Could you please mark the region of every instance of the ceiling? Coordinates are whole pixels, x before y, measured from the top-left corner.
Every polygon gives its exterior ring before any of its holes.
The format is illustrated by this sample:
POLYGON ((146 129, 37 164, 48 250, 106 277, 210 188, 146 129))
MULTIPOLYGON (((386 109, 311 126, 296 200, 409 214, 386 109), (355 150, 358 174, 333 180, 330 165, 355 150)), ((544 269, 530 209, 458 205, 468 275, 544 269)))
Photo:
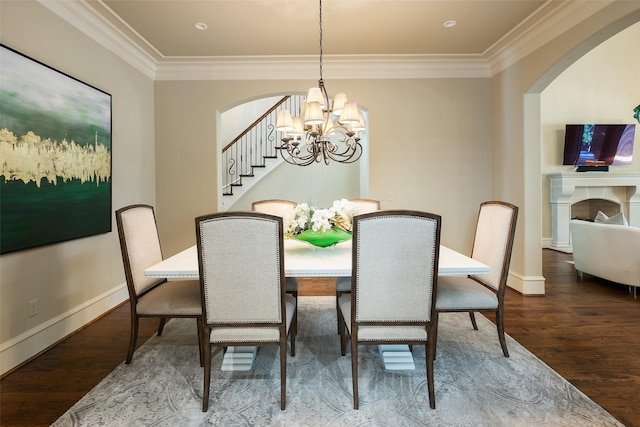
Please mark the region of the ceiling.
MULTIPOLYGON (((418 78, 441 77, 488 77, 497 73, 569 29, 589 18, 615 0, 322 0, 323 62, 329 78, 418 78), (455 26, 445 27, 446 21, 457 21, 455 26)), ((153 79, 162 80, 307 79, 317 75, 320 49, 319 0, 86 0, 60 1, 39 0, 40 3, 153 79), (195 28, 198 23, 207 24, 205 31, 195 28)))
MULTIPOLYGON (((178 58, 209 57, 315 55, 319 54, 319 0, 90 0, 88 4, 138 44, 157 58, 178 58), (209 27, 202 31, 195 28, 195 23, 204 23, 209 27)), ((538 0, 323 0, 323 42, 325 55, 485 55, 500 42, 522 29, 535 25, 548 15, 548 11, 563 2, 538 0), (457 25, 445 29, 444 22, 455 20, 457 25)))

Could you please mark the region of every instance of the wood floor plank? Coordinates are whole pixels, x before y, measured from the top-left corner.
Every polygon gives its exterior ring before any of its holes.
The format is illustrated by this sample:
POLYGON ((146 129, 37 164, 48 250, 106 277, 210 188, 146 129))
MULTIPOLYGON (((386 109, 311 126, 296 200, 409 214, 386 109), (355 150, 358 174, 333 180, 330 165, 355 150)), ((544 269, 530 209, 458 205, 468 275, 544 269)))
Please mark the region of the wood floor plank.
MULTIPOLYGON (((543 249, 543 274, 546 280, 546 295, 542 297, 527 297, 510 290, 506 293, 505 328, 507 333, 628 427, 640 427, 640 300, 628 292, 628 288, 588 276, 579 280, 570 261, 572 255, 543 249)), ((48 426, 53 422, 124 360, 127 351, 129 327, 129 305, 124 304, 0 380, 0 426, 48 426)), ((300 280, 300 295, 335 295, 335 278, 305 278, 300 280)), ((157 321, 142 318, 138 346, 142 345, 156 330, 157 321)), ((496 352, 500 351, 496 333, 496 352)))

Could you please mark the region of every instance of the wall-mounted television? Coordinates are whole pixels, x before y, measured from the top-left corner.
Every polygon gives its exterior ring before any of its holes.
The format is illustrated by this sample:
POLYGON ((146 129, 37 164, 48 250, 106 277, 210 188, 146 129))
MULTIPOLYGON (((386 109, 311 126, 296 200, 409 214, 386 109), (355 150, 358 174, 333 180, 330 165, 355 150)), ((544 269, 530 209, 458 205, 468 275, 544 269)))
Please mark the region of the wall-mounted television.
POLYGON ((609 165, 630 165, 632 161, 635 129, 635 124, 567 124, 565 133, 563 165, 573 165, 584 170, 596 170, 600 167, 606 170, 609 165))

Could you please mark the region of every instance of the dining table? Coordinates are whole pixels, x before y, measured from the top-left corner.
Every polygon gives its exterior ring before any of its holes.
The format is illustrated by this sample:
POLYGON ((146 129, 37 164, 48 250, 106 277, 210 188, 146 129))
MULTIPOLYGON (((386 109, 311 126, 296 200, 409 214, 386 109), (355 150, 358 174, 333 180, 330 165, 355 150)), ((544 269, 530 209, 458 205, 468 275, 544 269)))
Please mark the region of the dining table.
MULTIPOLYGON (((316 247, 306 242, 284 238, 284 268, 286 277, 351 277, 352 265, 352 241, 349 240, 327 248, 316 247)), ((152 278, 183 279, 199 279, 200 275, 198 263, 197 245, 194 245, 144 270, 145 277, 152 278)), ((489 266, 445 246, 441 245, 439 254, 438 275, 481 275, 490 273, 489 266)), ((415 369, 413 357, 407 345, 380 345, 379 349, 380 355, 387 370, 415 369)), ((223 356, 222 370, 235 371, 251 370, 258 348, 251 346, 245 347, 229 347, 223 356)))
MULTIPOLYGON (((284 242, 285 255, 284 260, 285 277, 346 277, 351 276, 352 266, 352 241, 348 240, 331 247, 320 248, 298 240, 286 238, 284 242)), ((199 272, 197 247, 194 245, 146 269, 144 275, 149 278, 188 279, 199 279, 199 272)), ((441 245, 439 257, 438 276, 451 275, 488 274, 490 271, 489 266, 463 254, 441 245)))

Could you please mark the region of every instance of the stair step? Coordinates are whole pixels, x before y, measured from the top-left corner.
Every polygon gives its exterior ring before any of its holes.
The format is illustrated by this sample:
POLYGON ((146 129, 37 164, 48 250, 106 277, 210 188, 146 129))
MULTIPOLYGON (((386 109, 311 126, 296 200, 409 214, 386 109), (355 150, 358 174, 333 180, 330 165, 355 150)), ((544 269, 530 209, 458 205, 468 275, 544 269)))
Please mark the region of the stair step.
POLYGON ((241 174, 240 176, 241 178, 248 177, 254 177, 254 174, 241 174))

